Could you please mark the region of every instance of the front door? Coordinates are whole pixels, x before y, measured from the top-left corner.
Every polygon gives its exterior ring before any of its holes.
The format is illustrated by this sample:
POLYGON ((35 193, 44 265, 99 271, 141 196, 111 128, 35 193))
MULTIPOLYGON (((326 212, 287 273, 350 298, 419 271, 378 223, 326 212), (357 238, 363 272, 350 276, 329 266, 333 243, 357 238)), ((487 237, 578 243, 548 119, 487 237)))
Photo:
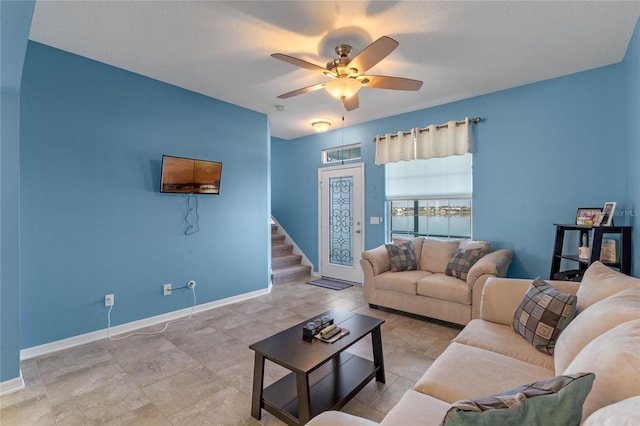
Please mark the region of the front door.
POLYGON ((364 245, 364 211, 363 207, 364 197, 363 193, 364 165, 360 164, 323 168, 319 169, 319 237, 320 271, 322 276, 360 283, 362 282, 362 272, 359 261, 364 245))

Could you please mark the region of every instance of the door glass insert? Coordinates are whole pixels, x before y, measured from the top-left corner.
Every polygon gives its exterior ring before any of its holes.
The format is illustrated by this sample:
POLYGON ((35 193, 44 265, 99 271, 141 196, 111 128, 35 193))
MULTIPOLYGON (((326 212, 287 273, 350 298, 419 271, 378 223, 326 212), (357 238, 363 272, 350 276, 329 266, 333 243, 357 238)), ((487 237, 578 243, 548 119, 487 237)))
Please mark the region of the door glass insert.
POLYGON ((329 178, 329 206, 330 211, 329 220, 329 239, 330 243, 329 248, 329 262, 335 264, 349 266, 353 266, 352 245, 352 232, 353 224, 352 201, 353 177, 347 176, 348 177, 329 178))

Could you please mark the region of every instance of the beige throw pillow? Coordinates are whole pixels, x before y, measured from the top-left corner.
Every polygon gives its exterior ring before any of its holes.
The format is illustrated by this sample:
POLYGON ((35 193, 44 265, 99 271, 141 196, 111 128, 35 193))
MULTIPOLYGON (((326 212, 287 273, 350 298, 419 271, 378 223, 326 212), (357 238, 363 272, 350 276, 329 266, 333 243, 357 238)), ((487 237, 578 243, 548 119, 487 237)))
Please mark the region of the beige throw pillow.
POLYGON ((428 271, 434 273, 445 273, 447 266, 459 244, 459 240, 451 240, 445 241, 426 238, 423 242, 422 247, 422 251, 419 265, 421 270, 428 271))

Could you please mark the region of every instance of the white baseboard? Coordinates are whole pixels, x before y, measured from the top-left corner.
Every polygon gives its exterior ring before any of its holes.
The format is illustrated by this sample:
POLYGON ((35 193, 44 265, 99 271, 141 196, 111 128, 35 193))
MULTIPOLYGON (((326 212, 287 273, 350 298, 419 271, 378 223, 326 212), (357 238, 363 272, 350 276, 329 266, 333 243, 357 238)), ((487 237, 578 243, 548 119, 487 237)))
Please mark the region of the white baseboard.
POLYGON ((0 397, 5 395, 25 388, 25 384, 23 380, 21 372, 19 377, 2 382, 0 382, 0 397))
MULTIPOLYGON (((24 360, 103 339, 108 338, 108 329, 103 329, 92 332, 29 348, 20 351, 20 359, 24 360)), ((192 307, 175 311, 112 327, 111 328, 111 335, 115 335, 132 332, 139 329, 179 319, 191 314, 192 307)), ((259 290, 195 306, 193 309, 194 314, 214 308, 246 300, 266 294, 270 293, 272 286, 270 282, 268 288, 263 290, 259 290)), ((17 379, 13 379, 2 383, 10 382, 17 379)), ((4 384, 2 388, 4 391, 4 384)))

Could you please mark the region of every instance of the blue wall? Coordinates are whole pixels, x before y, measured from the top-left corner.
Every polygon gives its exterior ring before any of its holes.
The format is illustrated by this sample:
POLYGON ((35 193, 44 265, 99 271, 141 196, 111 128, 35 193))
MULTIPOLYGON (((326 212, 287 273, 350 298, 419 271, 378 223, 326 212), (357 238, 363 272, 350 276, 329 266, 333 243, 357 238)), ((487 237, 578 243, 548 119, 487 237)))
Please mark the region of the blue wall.
POLYGON ((633 276, 640 276, 640 154, 640 18, 638 21, 624 60, 625 70, 625 105, 627 136, 627 160, 626 164, 627 172, 627 181, 628 215, 630 222, 634 227, 633 232, 633 244, 635 249, 633 257, 633 276))
POLYGON ((104 306, 104 294, 114 293, 113 326, 188 307, 193 302, 189 291, 175 291, 171 297, 161 295, 164 282, 183 287, 191 279, 197 280, 198 303, 204 303, 268 287, 270 266, 270 205, 269 182, 270 131, 267 116, 30 41, 24 68, 22 93, 21 182, 21 345, 22 349, 105 328, 107 310, 104 306), (187 195, 158 193, 162 153, 224 162, 220 196, 198 195, 200 231, 192 236, 183 235, 187 195))
MULTIPOLYGON (((473 166, 474 200, 473 210, 474 238, 491 241, 495 248, 510 248, 516 253, 509 276, 520 277, 548 277, 554 236, 554 223, 573 223, 577 207, 601 206, 607 201, 617 201, 620 209, 626 208, 627 191, 625 181, 626 143, 624 104, 624 64, 610 66, 460 101, 344 128, 344 144, 362 142, 363 160, 366 164, 365 181, 366 247, 371 248, 385 242, 385 225, 369 225, 368 217, 384 215, 384 167, 374 165, 374 135, 479 115, 483 120, 474 130, 474 162, 473 166)), ((341 145, 340 129, 289 141, 273 140, 273 214, 317 266, 317 172, 321 149, 341 145), (280 169, 288 171, 276 173, 280 169)))
POLYGON ((9 2, 3 0, 0 4, 0 56, 1 60, 0 81, 1 85, 0 102, 0 136, 1 140, 0 153, 0 295, 0 383, 19 377, 20 371, 19 320, 20 310, 19 287, 19 246, 20 242, 19 225, 20 202, 19 197, 20 105, 20 88, 28 35, 35 1, 9 2))

